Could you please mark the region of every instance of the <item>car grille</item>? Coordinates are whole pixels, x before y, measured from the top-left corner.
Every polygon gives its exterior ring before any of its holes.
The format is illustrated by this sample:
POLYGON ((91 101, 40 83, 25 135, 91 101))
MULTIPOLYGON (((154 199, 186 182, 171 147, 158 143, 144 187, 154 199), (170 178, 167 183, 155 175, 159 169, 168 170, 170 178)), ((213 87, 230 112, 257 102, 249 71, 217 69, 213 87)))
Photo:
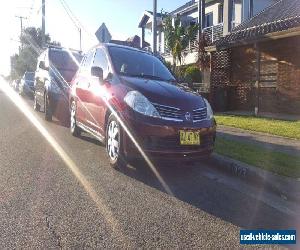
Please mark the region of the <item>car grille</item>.
POLYGON ((168 120, 183 121, 183 118, 184 112, 178 108, 162 105, 154 103, 153 104, 154 106, 157 110, 162 118, 168 120))
POLYGON ((193 121, 196 122, 201 121, 205 119, 206 119, 207 115, 207 111, 206 107, 198 109, 197 109, 193 111, 193 121))
MULTIPOLYGON (((185 117, 185 113, 184 111, 180 109, 175 107, 167 106, 155 103, 153 103, 154 106, 159 113, 162 118, 166 120, 180 121, 181 122, 185 120, 184 115, 185 117)), ((193 110, 192 115, 193 122, 198 122, 206 119, 207 115, 207 111, 206 107, 202 108, 201 108, 193 110)))

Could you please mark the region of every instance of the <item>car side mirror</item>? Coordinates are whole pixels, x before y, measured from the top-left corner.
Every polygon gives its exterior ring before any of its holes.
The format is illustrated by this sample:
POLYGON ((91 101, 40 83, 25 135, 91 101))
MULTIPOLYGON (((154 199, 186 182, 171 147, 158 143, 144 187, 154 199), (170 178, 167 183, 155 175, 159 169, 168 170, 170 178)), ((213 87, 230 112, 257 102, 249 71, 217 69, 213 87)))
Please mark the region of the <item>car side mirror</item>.
POLYGON ((100 83, 102 84, 103 80, 103 69, 100 67, 96 66, 92 66, 91 69, 91 75, 98 78, 100 83))
POLYGON ((40 69, 47 70, 47 68, 44 61, 40 61, 39 66, 40 69))

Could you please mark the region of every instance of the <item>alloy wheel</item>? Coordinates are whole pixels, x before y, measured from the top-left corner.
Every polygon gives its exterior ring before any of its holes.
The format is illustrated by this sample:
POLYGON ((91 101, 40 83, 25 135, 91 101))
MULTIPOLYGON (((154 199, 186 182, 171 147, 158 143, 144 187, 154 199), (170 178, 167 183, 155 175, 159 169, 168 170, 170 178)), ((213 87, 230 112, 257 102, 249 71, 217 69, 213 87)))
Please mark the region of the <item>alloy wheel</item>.
POLYGON ((70 126, 72 131, 76 130, 75 129, 76 123, 76 109, 75 102, 72 102, 71 108, 70 121, 70 126))
POLYGON ((112 120, 109 125, 108 129, 107 148, 108 154, 111 160, 114 161, 118 158, 119 154, 120 142, 120 135, 119 126, 117 122, 113 120, 112 120))
POLYGON ((70 131, 72 135, 76 137, 80 136, 81 133, 81 129, 77 126, 76 117, 76 102, 73 100, 71 104, 70 111, 70 131))
POLYGON ((39 111, 40 111, 40 106, 37 102, 37 99, 35 93, 34 95, 34 110, 39 111))

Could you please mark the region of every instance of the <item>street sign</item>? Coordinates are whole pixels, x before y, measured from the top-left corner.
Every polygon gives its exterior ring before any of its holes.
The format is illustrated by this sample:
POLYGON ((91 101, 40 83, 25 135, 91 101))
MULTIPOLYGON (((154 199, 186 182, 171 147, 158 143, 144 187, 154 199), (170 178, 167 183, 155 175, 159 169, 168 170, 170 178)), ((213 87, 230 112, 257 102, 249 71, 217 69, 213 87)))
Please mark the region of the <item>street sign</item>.
POLYGON ((102 23, 102 24, 96 32, 95 34, 97 38, 100 43, 106 43, 110 42, 111 38, 112 38, 111 35, 106 26, 105 23, 102 23))

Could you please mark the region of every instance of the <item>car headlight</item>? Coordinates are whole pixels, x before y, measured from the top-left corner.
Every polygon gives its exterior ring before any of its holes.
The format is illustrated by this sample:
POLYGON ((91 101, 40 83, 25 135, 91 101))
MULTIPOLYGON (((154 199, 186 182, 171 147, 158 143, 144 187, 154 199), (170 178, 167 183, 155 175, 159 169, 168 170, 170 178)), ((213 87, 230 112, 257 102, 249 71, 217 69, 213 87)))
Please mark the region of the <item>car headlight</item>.
POLYGON ((210 104, 209 103, 205 98, 203 98, 205 102, 207 109, 207 119, 213 119, 213 111, 210 104))
POLYGON ((134 110, 139 113, 147 116, 159 118, 161 117, 156 109, 147 98, 137 91, 131 91, 127 93, 127 94, 124 98, 125 103, 134 110))

